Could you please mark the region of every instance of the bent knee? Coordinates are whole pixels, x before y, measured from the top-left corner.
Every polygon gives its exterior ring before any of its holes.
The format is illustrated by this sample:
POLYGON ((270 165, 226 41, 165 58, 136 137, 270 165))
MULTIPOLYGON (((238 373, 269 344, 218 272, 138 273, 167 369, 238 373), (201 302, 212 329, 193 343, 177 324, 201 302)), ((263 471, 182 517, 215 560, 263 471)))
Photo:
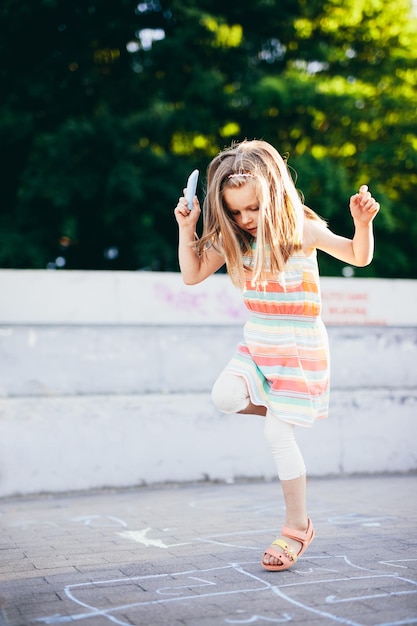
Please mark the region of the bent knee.
POLYGON ((237 413, 247 408, 250 402, 250 398, 247 386, 243 377, 227 372, 221 374, 214 384, 211 394, 212 400, 217 409, 225 413, 237 413))

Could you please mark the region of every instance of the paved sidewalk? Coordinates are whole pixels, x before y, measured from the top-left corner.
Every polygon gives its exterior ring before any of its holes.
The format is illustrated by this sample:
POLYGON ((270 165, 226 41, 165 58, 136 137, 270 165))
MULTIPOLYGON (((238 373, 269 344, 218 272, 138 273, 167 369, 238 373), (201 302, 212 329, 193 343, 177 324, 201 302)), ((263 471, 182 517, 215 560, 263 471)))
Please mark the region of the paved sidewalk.
POLYGON ((158 487, 129 490, 0 500, 0 622, 1 626, 57 625, 75 622, 83 626, 104 626, 110 624, 125 626, 206 626, 264 624, 379 626, 417 624, 417 476, 379 476, 310 480, 308 487, 309 511, 316 529, 316 540, 292 570, 279 573, 265 572, 260 565, 261 555, 282 522, 283 502, 279 484, 261 482, 158 487))

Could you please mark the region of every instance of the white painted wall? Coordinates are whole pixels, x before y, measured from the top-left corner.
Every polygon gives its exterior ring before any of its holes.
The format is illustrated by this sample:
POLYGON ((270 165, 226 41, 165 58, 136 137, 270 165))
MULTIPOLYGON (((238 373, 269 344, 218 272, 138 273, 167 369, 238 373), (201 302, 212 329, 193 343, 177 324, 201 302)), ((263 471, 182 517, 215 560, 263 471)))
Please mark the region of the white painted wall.
MULTIPOLYGON (((178 274, 111 272, 2 271, 0 280, 0 496, 122 486, 170 481, 275 477, 275 469, 262 434, 263 419, 252 416, 222 416, 212 406, 209 395, 211 385, 235 349, 246 315, 238 293, 225 275, 217 275, 196 287, 186 287, 178 274)), ((310 428, 297 430, 310 475, 416 471, 417 465, 417 367, 417 281, 397 281, 322 278, 324 318, 328 326, 332 358, 331 417, 310 428)))
MULTIPOLYGON (((192 287, 184 285, 179 273, 137 272, 90 272, 86 271, 0 270, 0 324, 93 324, 144 325, 148 324, 207 325, 241 324, 247 317, 239 292, 225 275, 216 274, 203 283, 192 287)), ((326 324, 351 325, 417 326, 417 281, 344 278, 322 278, 323 318, 326 324)))

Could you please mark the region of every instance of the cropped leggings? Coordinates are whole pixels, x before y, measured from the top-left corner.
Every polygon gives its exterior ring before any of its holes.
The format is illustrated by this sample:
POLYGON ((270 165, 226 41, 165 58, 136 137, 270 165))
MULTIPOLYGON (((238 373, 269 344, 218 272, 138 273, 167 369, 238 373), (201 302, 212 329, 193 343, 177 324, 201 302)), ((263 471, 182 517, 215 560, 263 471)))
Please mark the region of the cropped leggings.
MULTIPOLYGON (((290 480, 304 476, 306 470, 303 458, 295 438, 294 425, 280 419, 267 410, 265 418, 264 433, 273 455, 280 480, 290 480)), ((223 372, 216 381, 212 390, 212 401, 219 410, 227 414, 238 413, 244 410, 250 405, 251 401, 247 385, 243 377, 227 372, 223 372)))

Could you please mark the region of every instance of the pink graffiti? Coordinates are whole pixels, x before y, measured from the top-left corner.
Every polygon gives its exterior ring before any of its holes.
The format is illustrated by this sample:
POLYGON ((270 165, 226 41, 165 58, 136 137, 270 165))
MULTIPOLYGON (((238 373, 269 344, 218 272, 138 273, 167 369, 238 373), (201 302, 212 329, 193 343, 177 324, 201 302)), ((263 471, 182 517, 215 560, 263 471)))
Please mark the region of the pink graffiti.
POLYGON ((207 315, 207 293, 196 293, 184 290, 177 291, 169 288, 166 284, 160 283, 155 286, 156 297, 160 300, 172 307, 178 310, 197 313, 201 315, 207 315))
POLYGON ((227 317, 232 319, 235 321, 244 321, 248 315, 245 315, 246 310, 243 304, 240 304, 230 297, 230 294, 226 290, 222 290, 217 294, 216 298, 218 307, 218 311, 227 317))

